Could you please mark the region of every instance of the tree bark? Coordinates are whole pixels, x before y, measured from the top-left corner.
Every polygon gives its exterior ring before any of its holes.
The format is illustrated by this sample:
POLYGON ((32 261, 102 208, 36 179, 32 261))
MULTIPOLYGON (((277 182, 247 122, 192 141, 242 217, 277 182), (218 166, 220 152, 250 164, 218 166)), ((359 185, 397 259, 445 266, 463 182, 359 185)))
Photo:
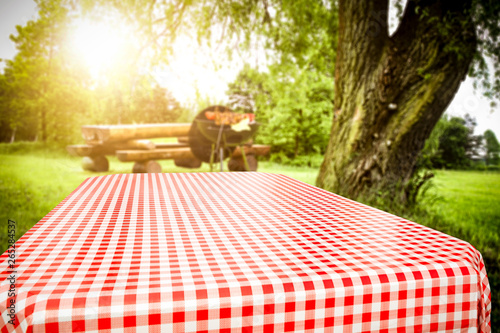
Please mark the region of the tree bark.
POLYGON ((454 2, 450 0, 432 1, 408 1, 399 27, 392 36, 388 36, 388 1, 376 0, 341 0, 339 6, 339 38, 335 77, 335 109, 330 140, 317 180, 318 186, 352 198, 369 194, 373 190, 390 190, 396 188, 403 189, 414 173, 418 156, 433 128, 452 99, 468 71, 476 47, 475 30, 468 12, 470 1, 454 2))

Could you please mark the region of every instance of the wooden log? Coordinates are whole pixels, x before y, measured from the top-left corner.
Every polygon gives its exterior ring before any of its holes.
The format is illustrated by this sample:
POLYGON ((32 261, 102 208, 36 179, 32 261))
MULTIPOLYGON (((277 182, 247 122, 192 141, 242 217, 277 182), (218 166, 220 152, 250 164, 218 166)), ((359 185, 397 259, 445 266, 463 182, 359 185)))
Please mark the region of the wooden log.
POLYGON ((174 164, 179 167, 190 168, 197 168, 201 167, 202 161, 195 157, 193 158, 188 158, 174 159, 174 164))
POLYGON ((144 139, 151 138, 172 137, 187 136, 192 123, 162 123, 160 124, 147 124, 113 125, 104 125, 82 126, 82 136, 87 142, 98 143, 116 142, 129 140, 132 139, 144 139))
POLYGON ((257 159, 256 159, 255 155, 251 154, 250 155, 246 155, 246 157, 250 170, 246 170, 245 164, 243 158, 243 157, 240 153, 240 156, 236 157, 232 156, 228 162, 228 169, 231 171, 257 171, 258 163, 257 159))
POLYGON ((105 145, 88 145, 90 144, 82 145, 70 145, 66 147, 67 151, 74 156, 87 156, 110 155, 114 155, 117 150, 138 149, 151 150, 156 148, 155 143, 149 140, 128 140, 130 141, 116 143, 112 143, 105 145))
POLYGON ((135 173, 161 173, 161 166, 158 162, 150 160, 148 161, 135 162, 133 166, 132 172, 135 173))
POLYGON ((178 137, 177 139, 179 143, 182 143, 189 144, 189 136, 180 136, 182 137, 178 137))
MULTIPOLYGON (((261 156, 268 155, 270 151, 271 147, 268 145, 251 145, 253 146, 244 145, 243 147, 245 150, 245 154, 248 155, 254 155, 261 156)), ((242 156, 241 151, 239 146, 238 145, 232 154, 232 157, 238 157, 242 156)))
POLYGON ((120 161, 124 162, 135 161, 159 160, 162 159, 172 159, 195 158, 188 146, 184 148, 173 148, 165 149, 145 150, 141 151, 137 150, 120 150, 116 151, 116 155, 120 161))
POLYGON ((82 160, 82 168, 87 171, 98 172, 105 172, 109 170, 109 163, 106 157, 101 155, 99 156, 84 156, 82 160))
POLYGON ((189 147, 189 144, 185 143, 156 143, 156 148, 159 149, 179 148, 182 148, 189 147))
POLYGON ((150 140, 147 140, 144 139, 140 140, 130 140, 123 142, 111 143, 110 146, 116 150, 137 149, 148 150, 152 150, 156 148, 156 144, 150 140))
POLYGON ((66 149, 71 155, 76 156, 84 157, 85 156, 93 156, 106 155, 110 155, 114 154, 114 150, 109 149, 103 146, 83 145, 70 145, 66 147, 66 149))

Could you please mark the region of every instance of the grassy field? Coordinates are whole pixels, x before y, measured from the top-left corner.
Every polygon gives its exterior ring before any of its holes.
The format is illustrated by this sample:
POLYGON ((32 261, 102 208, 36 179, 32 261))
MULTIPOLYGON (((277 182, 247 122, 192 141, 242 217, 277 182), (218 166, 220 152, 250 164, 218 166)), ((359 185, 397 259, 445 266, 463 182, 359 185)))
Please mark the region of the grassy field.
MULTIPOLYGON (((407 213, 394 212, 406 218, 468 241, 482 253, 485 261, 493 293, 493 327, 500 325, 500 298, 497 294, 500 289, 500 173, 464 171, 440 171, 435 171, 436 176, 426 198, 417 210, 407 213)), ((48 149, 42 145, 13 144, 12 145, 0 144, 0 251, 5 251, 7 243, 7 220, 11 219, 17 221, 17 237, 21 236, 76 188, 85 179, 92 176, 116 173, 130 173, 133 163, 122 163, 114 158, 110 158, 110 171, 105 173, 92 173, 81 170, 80 158, 71 157, 63 150, 48 149)), ((313 185, 319 169, 286 166, 265 162, 259 162, 259 171, 284 174, 313 185)), ((172 161, 160 161, 163 172, 209 172, 208 166, 193 170, 175 167, 172 161)))
POLYGON ((443 224, 436 226, 450 234, 460 234, 478 248, 482 248, 482 252, 485 257, 496 256, 497 263, 500 263, 500 173, 496 172, 452 171, 436 171, 435 187, 431 189, 432 193, 441 196, 440 200, 430 207, 437 216, 442 217, 443 224))

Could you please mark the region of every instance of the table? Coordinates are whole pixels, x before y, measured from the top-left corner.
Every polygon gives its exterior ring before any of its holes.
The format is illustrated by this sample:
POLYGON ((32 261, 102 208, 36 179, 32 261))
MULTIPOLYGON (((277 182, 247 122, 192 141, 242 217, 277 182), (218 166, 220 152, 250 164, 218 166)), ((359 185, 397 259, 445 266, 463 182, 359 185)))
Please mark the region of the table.
POLYGON ((9 290, 7 252, 1 258, 0 305, 2 332, 54 332, 111 331, 192 332, 222 332, 329 331, 336 332, 387 331, 426 332, 431 331, 490 332, 491 295, 481 254, 467 243, 428 228, 281 175, 247 172, 241 173, 122 174, 89 178, 16 242, 16 327, 8 323, 9 290))

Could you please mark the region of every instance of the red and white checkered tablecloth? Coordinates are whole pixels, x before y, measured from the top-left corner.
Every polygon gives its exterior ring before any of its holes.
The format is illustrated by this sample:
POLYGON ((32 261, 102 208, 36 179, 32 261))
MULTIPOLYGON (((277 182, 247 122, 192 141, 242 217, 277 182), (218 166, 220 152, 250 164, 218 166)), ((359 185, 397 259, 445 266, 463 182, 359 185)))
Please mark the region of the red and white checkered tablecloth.
POLYGON ((195 332, 279 332, 283 331, 334 332, 428 332, 433 331, 490 332, 490 290, 481 254, 467 243, 444 234, 281 175, 258 173, 188 173, 184 174, 143 174, 113 175, 89 178, 21 238, 16 244, 15 304, 17 316, 15 326, 9 324, 10 285, 7 252, 1 258, 0 304, 2 332, 96 332, 195 332))

